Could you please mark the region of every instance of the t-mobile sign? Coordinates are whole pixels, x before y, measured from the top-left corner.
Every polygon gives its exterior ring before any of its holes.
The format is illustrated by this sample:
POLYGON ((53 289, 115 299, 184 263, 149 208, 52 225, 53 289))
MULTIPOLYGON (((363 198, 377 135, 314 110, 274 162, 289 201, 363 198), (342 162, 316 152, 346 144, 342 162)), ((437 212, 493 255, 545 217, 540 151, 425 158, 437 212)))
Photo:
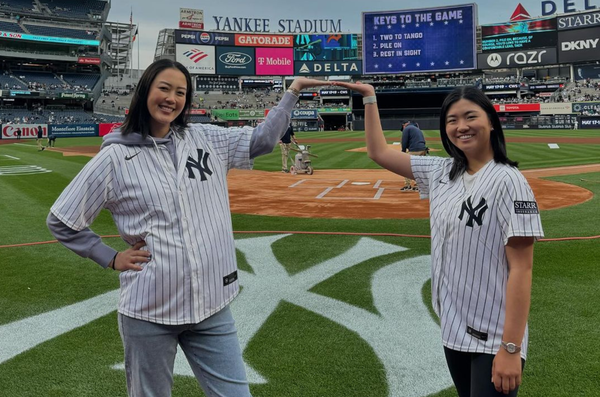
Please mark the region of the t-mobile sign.
POLYGON ((281 76, 292 75, 294 74, 294 67, 293 60, 294 52, 293 48, 256 48, 256 52, 255 56, 256 62, 256 75, 277 75, 281 76))

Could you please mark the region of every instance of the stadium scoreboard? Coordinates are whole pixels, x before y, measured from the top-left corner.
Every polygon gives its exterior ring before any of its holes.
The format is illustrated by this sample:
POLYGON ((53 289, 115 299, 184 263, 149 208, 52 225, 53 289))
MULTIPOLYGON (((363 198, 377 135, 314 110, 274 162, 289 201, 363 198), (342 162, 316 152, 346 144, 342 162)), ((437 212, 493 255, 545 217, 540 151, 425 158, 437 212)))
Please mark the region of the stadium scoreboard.
POLYGON ((550 47, 555 47, 557 43, 556 22, 556 18, 542 18, 537 19, 509 22, 482 26, 482 51, 485 53, 493 52, 550 47))
POLYGON ((477 9, 475 4, 424 9, 380 12, 362 12, 363 34, 363 74, 388 74, 418 72, 471 70, 476 68, 476 41, 477 9))

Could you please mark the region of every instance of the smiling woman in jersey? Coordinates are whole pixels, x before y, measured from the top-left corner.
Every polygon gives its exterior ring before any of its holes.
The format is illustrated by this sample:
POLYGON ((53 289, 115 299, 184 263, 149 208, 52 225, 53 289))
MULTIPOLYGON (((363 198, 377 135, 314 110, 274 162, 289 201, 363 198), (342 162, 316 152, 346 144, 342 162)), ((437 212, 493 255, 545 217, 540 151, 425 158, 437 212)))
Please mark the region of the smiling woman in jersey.
POLYGON ((362 93, 365 107, 365 130, 369 157, 381 166, 402 176, 416 180, 422 198, 430 198, 432 275, 432 305, 440 319, 443 345, 449 370, 460 397, 517 396, 527 353, 528 332, 527 325, 530 303, 534 239, 544 237, 537 204, 527 181, 517 169, 517 164, 507 157, 504 135, 498 115, 489 99, 476 87, 460 87, 449 94, 442 105, 440 119, 440 134, 443 145, 450 157, 412 156, 389 148, 382 131, 374 88, 370 84, 336 82, 335 84, 362 93))
POLYGON ((271 109, 264 122, 255 127, 225 128, 208 124, 189 124, 188 120, 192 99, 192 79, 186 68, 178 62, 162 59, 149 66, 142 76, 133 96, 129 112, 122 126, 105 137, 100 151, 69 184, 52 207, 46 223, 59 241, 79 255, 93 260, 103 267, 120 271, 119 329, 124 345, 128 396, 165 397, 171 396, 174 362, 178 344, 182 349, 205 395, 247 397, 250 393, 235 325, 228 305, 239 293, 235 250, 226 177, 230 168, 251 169, 255 157, 271 152, 289 125, 291 113, 302 89, 328 84, 322 81, 303 78, 294 79, 278 105, 271 109), (103 207, 110 211, 122 239, 131 246, 121 253, 104 244, 89 227, 103 207))

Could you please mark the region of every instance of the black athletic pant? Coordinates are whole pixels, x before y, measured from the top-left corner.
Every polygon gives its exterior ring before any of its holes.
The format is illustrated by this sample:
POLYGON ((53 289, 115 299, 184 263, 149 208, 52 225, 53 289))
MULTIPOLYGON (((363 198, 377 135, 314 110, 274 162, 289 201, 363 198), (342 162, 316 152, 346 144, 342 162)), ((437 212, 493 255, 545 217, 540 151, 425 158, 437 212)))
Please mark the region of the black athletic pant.
MULTIPOLYGON (((445 356, 454 383, 460 397, 516 397, 518 392, 518 387, 507 395, 496 391, 494 384, 491 380, 492 376, 492 366, 495 356, 490 354, 462 352, 449 349, 444 347, 445 356)), ((523 369, 526 361, 522 360, 522 367, 523 369)))

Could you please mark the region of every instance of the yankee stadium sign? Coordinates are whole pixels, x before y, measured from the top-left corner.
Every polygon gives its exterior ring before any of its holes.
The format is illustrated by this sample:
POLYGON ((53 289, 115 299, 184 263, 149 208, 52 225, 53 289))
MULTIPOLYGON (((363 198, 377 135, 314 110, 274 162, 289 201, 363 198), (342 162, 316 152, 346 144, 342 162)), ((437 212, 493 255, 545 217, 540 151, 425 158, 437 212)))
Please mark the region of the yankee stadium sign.
MULTIPOLYGON (((342 31, 341 24, 341 18, 336 21, 329 19, 299 20, 288 19, 280 19, 277 23, 277 33, 338 33, 342 31)), ((216 26, 216 30, 223 31, 245 32, 252 33, 270 33, 270 19, 255 18, 227 17, 213 16, 216 26)))

